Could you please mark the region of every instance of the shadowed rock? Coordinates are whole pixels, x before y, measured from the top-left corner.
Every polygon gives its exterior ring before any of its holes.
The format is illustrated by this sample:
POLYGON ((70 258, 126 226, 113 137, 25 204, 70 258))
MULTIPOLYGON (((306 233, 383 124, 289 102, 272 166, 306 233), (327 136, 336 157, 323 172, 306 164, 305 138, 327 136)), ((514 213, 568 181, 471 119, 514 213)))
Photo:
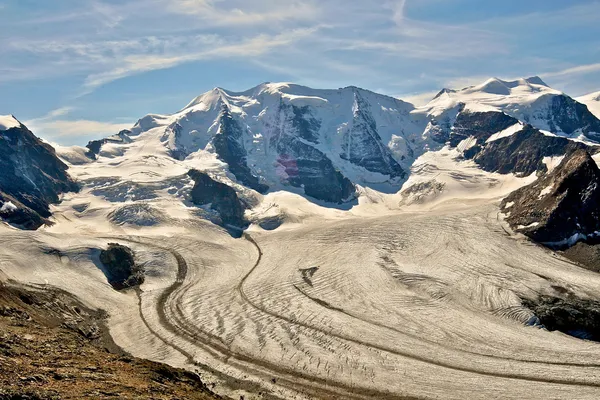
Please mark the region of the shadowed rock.
POLYGON ((521 131, 510 136, 487 143, 477 154, 473 156, 473 160, 485 171, 505 174, 514 173, 524 176, 537 172, 545 172, 547 168, 543 162, 544 157, 561 156, 576 149, 588 149, 585 144, 571 141, 565 138, 544 135, 543 133, 527 124, 521 131))
POLYGON ((457 117, 450 135, 450 142, 451 146, 457 146, 461 141, 470 137, 474 137, 479 145, 483 145, 489 137, 498 132, 500 132, 518 123, 518 120, 509 116, 505 113, 492 111, 488 112, 468 112, 462 111, 457 117))
POLYGON ((109 282, 116 290, 120 290, 141 285, 145 280, 143 267, 136 264, 133 251, 128 247, 115 243, 109 243, 108 248, 100 252, 100 260, 105 268, 105 273, 109 282))
POLYGON ((245 206, 239 198, 235 190, 229 186, 213 179, 205 173, 196 170, 192 170, 187 174, 196 182, 191 192, 191 198, 193 203, 197 205, 210 205, 210 209, 216 211, 219 215, 223 225, 230 225, 244 229, 248 224, 244 217, 245 206))
POLYGON ((600 341, 600 302, 589 300, 584 300, 571 296, 565 299, 546 296, 542 296, 535 300, 523 300, 523 305, 532 310, 544 327, 550 331, 559 331, 578 338, 596 341, 600 341))
POLYGON ((0 132, 0 209, 5 208, 0 217, 6 221, 26 229, 36 229, 47 222, 46 218, 50 217, 49 204, 58 202, 60 193, 78 190, 78 186, 67 174, 67 167, 56 155, 54 148, 39 139, 22 124, 18 127, 14 127, 0 132), (5 206, 8 202, 12 203, 16 208, 5 206))
POLYGON ((600 170, 587 151, 580 149, 568 154, 559 166, 553 171, 540 178, 535 182, 512 193, 502 203, 502 209, 509 214, 507 220, 512 227, 538 242, 557 245, 568 246, 573 244, 579 239, 583 239, 600 231, 600 170))
POLYGON ((232 174, 234 174, 238 181, 247 186, 261 193, 265 193, 269 188, 267 185, 260 183, 259 178, 254 175, 247 164, 247 153, 244 147, 242 135, 243 131, 241 126, 233 117, 228 107, 223 105, 220 116, 220 120, 219 133, 213 139, 213 143, 217 156, 223 161, 227 163, 232 174))
POLYGON ((86 146, 88 149, 86 156, 94 161, 99 155, 103 145, 109 143, 121 144, 126 143, 130 143, 132 139, 128 136, 132 133, 128 130, 121 130, 118 134, 105 138, 98 140, 90 141, 86 146))

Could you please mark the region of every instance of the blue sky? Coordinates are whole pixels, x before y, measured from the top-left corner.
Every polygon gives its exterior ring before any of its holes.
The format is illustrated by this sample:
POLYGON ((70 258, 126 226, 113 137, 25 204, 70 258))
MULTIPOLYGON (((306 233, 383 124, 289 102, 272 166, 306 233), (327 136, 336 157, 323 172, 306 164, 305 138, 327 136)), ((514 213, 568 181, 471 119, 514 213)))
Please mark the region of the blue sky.
POLYGON ((539 75, 552 86, 573 96, 600 90, 600 0, 380 0, 19 0, 0 0, 0 114, 13 114, 30 126, 39 136, 61 144, 85 144, 88 140, 109 135, 129 126, 147 113, 170 113, 178 110, 196 96, 217 86, 233 90, 244 90, 266 81, 288 81, 319 88, 335 88, 354 85, 420 103, 444 87, 458 88, 481 82, 489 77, 512 78, 539 75))

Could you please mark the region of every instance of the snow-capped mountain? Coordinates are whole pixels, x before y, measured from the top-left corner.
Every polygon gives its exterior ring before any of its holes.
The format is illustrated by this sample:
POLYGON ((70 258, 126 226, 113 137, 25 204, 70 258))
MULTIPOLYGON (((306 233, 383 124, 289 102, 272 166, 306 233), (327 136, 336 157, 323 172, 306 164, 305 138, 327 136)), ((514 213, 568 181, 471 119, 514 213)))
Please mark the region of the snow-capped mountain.
POLYGON ((23 227, 36 229, 44 223, 46 218, 50 217, 49 204, 59 201, 59 193, 76 190, 77 186, 67 173, 67 166, 57 157, 53 148, 39 139, 13 116, 0 116, 0 182, 0 217, 7 221, 23 227))
POLYGON ((427 152, 438 151, 445 146, 456 150, 461 157, 473 160, 482 170, 504 174, 515 173, 523 176, 546 169, 545 159, 560 156, 573 147, 585 147, 600 129, 600 121, 581 104, 566 95, 547 86, 541 79, 535 77, 510 82, 492 79, 482 84, 460 90, 444 90, 426 106, 417 108, 400 100, 354 87, 331 90, 322 90, 286 83, 265 83, 243 92, 235 92, 216 88, 195 98, 180 111, 171 115, 150 114, 140 119, 132 129, 102 140, 90 142, 86 154, 89 159, 100 161, 117 158, 123 163, 144 165, 141 159, 164 157, 167 162, 179 162, 182 174, 192 169, 220 174, 225 171, 224 179, 261 193, 285 190, 305 195, 310 198, 331 203, 343 203, 360 195, 361 187, 388 193, 397 193, 409 176, 416 160, 427 152))
POLYGON ((562 136, 571 137, 582 137, 593 140, 600 138, 600 121, 583 105, 567 95, 548 86, 538 77, 511 81, 505 81, 495 78, 490 79, 479 85, 468 87, 460 90, 444 89, 429 103, 418 111, 427 114, 438 120, 448 118, 459 105, 464 105, 468 110, 481 112, 488 111, 500 111, 524 123, 530 124, 538 129, 562 136))
POLYGON ((294 187, 314 198, 331 202, 341 202, 354 196, 353 182, 365 186, 382 186, 399 189, 411 165, 433 142, 422 135, 426 122, 425 116, 411 113, 414 109, 412 105, 400 100, 353 87, 336 90, 318 90, 286 83, 275 84, 265 83, 245 92, 237 93, 217 88, 196 98, 178 113, 169 116, 149 115, 141 119, 131 130, 131 138, 153 129, 173 157, 180 160, 197 157, 198 152, 209 152, 225 163, 238 182, 259 192, 264 192, 271 188, 294 187))
POLYGON ((591 93, 587 95, 576 98, 579 102, 586 105, 591 113, 593 113, 596 117, 600 118, 600 92, 591 93))
MULTIPOLYGON (((500 387, 506 399, 545 398, 552 392, 563 398, 597 399, 600 380, 597 349, 589 342, 547 331, 557 330, 576 337, 599 340, 599 277, 514 234, 510 227, 537 240, 561 239, 565 235, 594 235, 600 225, 598 147, 590 128, 599 122, 579 103, 552 98, 568 98, 533 79, 502 83, 505 95, 472 89, 469 95, 446 91, 424 108, 354 87, 335 90, 316 90, 290 84, 264 84, 240 94, 218 88, 202 95, 173 115, 148 114, 130 129, 82 147, 56 148, 82 190, 62 193, 59 204, 47 205, 73 184, 55 153, 12 117, 0 118, 0 176, 0 196, 10 189, 25 199, 0 197, 0 215, 7 220, 33 195, 42 199, 53 224, 30 233, 1 223, 0 277, 46 289, 54 286, 85 300, 86 307, 105 310, 111 338, 125 353, 194 370, 223 397, 265 397, 297 399, 410 397, 493 398, 500 387), (127 252, 126 280, 133 276, 140 289, 118 292, 101 254, 116 245, 127 252), (566 118, 577 127, 571 135, 564 129, 550 131, 566 118), (515 96, 530 86, 531 95, 515 96), (513 191, 516 197, 498 204, 513 191), (538 226, 544 237, 531 234, 538 226)), ((591 247, 580 258, 597 259, 597 248, 591 247)))

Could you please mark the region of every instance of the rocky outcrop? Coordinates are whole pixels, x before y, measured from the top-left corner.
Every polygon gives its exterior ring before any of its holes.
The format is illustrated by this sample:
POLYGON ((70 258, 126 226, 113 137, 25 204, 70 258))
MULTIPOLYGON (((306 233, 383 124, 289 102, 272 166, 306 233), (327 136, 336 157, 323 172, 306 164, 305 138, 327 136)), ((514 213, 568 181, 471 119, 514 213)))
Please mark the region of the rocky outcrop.
POLYGON ((535 300, 531 300, 527 299, 523 300, 523 305, 533 311, 537 319, 537 324, 550 331, 559 331, 578 338, 596 341, 600 341, 600 302, 596 301, 581 299, 571 295, 565 298, 542 296, 535 300))
POLYGON ((589 239, 585 242, 579 242, 572 246, 561 251, 560 254, 570 260, 576 263, 581 267, 596 272, 600 272, 600 241, 597 237, 591 240, 589 239))
POLYGON ((304 109, 280 103, 280 110, 275 124, 275 131, 270 146, 278 153, 277 162, 280 167, 279 178, 284 182, 294 187, 302 188, 305 194, 316 199, 339 204, 353 198, 355 192, 355 188, 351 181, 344 176, 334 165, 328 156, 309 143, 317 140, 318 122, 309 116, 308 108, 304 109), (281 127, 291 127, 286 129, 281 127))
POLYGON ((497 172, 502 174, 513 173, 525 176, 537 171, 546 172, 546 167, 542 160, 546 157, 560 156, 577 149, 588 149, 586 145, 579 142, 575 142, 562 137, 548 136, 527 124, 522 130, 510 136, 504 137, 485 144, 482 148, 477 148, 472 159, 484 170, 490 172, 497 172))
POLYGON ((589 111, 588 107, 565 95, 559 95, 553 97, 551 104, 548 110, 548 120, 551 131, 561 131, 571 135, 578 133, 582 134, 593 140, 600 140, 600 120, 593 114, 589 111))
POLYGON ((50 217, 49 204, 58 202, 60 193, 78 190, 78 185, 67 175, 67 167, 57 156, 53 148, 39 139, 22 124, 0 132, 0 186, 0 209, 5 210, 0 213, 4 220, 27 229, 36 229, 47 222, 46 218, 50 217))
POLYGON ((86 146, 88 150, 86 153, 87 157, 93 160, 95 160, 99 155, 103 145, 109 143, 121 144, 126 143, 130 143, 132 139, 128 136, 132 133, 128 130, 123 130, 116 135, 110 136, 110 137, 98 140, 90 141, 86 146))
POLYGON ((229 186, 213 179, 205 173, 195 170, 191 170, 188 175, 194 180, 195 184, 191 192, 191 199, 194 204, 201 206, 207 206, 218 213, 220 220, 220 224, 224 226, 230 225, 239 228, 245 228, 248 224, 244 217, 245 205, 239 198, 235 190, 229 186))
POLYGON ((116 290, 120 290, 141 285, 145 281, 144 268, 135 262, 135 256, 132 250, 125 246, 115 243, 109 243, 107 249, 100 252, 100 260, 104 267, 103 270, 109 282, 116 290))
POLYGON ((355 192, 355 188, 351 181, 343 176, 341 172, 334 167, 332 162, 324 153, 294 137, 287 136, 279 142, 279 157, 277 161, 283 168, 284 178, 291 186, 303 188, 305 194, 316 199, 339 204, 351 199, 355 192))
POLYGON ((145 400, 170 399, 203 400, 223 398, 212 393, 196 373, 133 357, 122 350, 115 344, 107 326, 107 312, 91 309, 68 293, 50 287, 38 288, 19 286, 15 283, 6 286, 0 281, 0 400, 48 400, 93 398, 100 399, 115 398, 145 400))
POLYGON ((265 193, 269 188, 267 185, 260 183, 259 178, 253 175, 247 164, 247 153, 243 145, 242 128, 238 122, 233 118, 227 106, 223 104, 220 118, 220 125, 218 133, 214 137, 212 143, 216 153, 220 159, 228 164, 230 172, 234 175, 239 182, 261 193, 265 193))
POLYGON ((343 138, 341 158, 364 168, 369 171, 387 175, 393 178, 399 177, 403 178, 406 177, 406 173, 392 156, 388 147, 384 145, 378 132, 376 122, 369 110, 369 104, 365 101, 357 90, 354 94, 354 117, 349 128, 345 132, 343 138))
POLYGON ((502 112, 469 112, 463 111, 458 114, 449 138, 451 146, 456 146, 462 141, 471 137, 475 138, 478 145, 482 145, 494 134, 502 131, 518 123, 518 120, 502 112))
POLYGON ((501 206, 504 212, 508 214, 507 221, 515 230, 523 233, 534 240, 542 243, 566 246, 574 244, 578 239, 583 239, 600 231, 600 170, 587 151, 579 149, 568 154, 559 166, 550 173, 543 176, 535 182, 516 191, 504 199, 501 206))

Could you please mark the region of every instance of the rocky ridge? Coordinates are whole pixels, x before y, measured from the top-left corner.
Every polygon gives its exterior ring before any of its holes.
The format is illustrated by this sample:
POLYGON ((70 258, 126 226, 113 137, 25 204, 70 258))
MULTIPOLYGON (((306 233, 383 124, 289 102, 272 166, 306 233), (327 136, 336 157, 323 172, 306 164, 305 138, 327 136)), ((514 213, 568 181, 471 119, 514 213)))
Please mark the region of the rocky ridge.
POLYGON ((578 149, 568 154, 561 163, 552 172, 540 177, 537 181, 514 192, 503 200, 501 207, 508 215, 506 219, 513 228, 538 242, 559 246, 570 246, 582 239, 596 236, 600 230, 600 170, 588 152, 583 149, 578 149))
POLYGON ((28 229, 35 229, 48 222, 47 218, 51 216, 49 205, 58 202, 60 193, 78 190, 78 186, 70 177, 67 172, 67 166, 57 157, 54 149, 48 144, 41 141, 28 129, 24 125, 20 124, 5 130, 0 130, 0 176, 0 216, 4 220, 15 225, 28 229))

